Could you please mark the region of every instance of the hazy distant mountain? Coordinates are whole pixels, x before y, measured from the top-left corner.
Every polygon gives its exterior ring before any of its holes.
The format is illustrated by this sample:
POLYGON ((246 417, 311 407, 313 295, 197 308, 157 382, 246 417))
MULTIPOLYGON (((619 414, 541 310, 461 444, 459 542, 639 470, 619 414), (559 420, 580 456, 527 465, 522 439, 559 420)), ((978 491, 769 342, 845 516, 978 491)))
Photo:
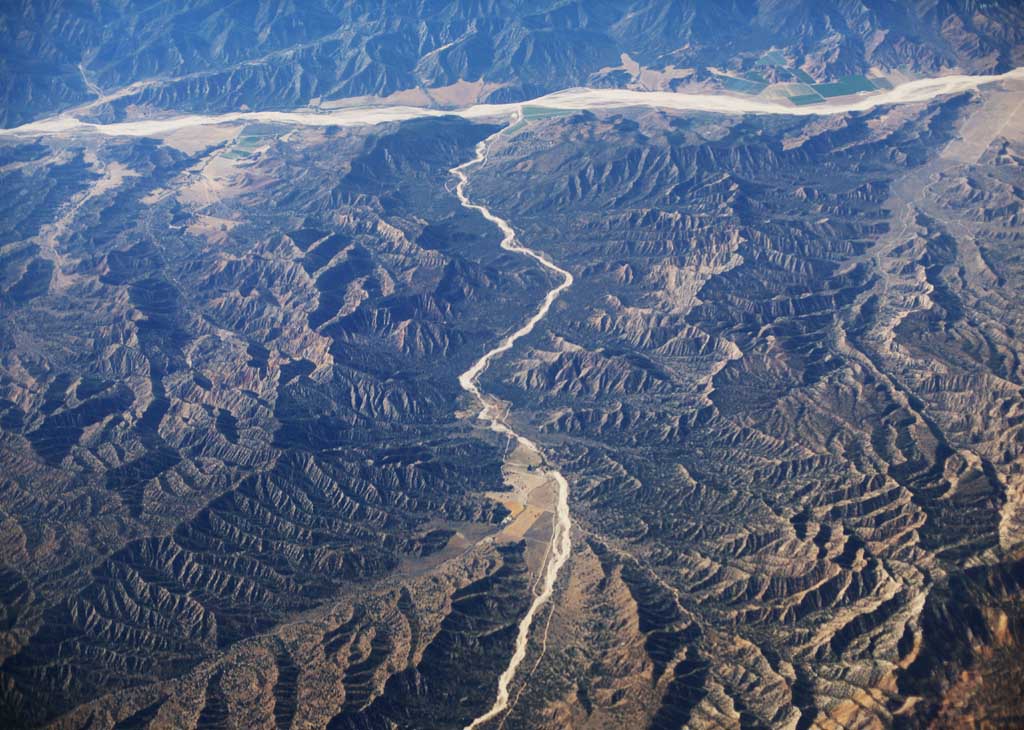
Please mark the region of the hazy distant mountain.
POLYGON ((96 113, 101 118, 120 117, 133 105, 178 111, 226 111, 241 108, 289 108, 320 100, 445 87, 460 81, 487 81, 479 100, 516 100, 590 82, 603 69, 618 66, 623 52, 648 68, 747 67, 769 49, 779 49, 819 82, 875 68, 930 72, 953 67, 972 72, 1007 70, 1024 56, 1024 8, 1015 0, 975 2, 870 0, 866 2, 646 0, 623 2, 604 0, 402 0, 390 3, 313 0, 299 2, 194 0, 170 3, 112 2, 68 3, 57 0, 13 0, 0 9, 0 41, 4 49, 0 70, 3 125, 12 126, 96 99, 98 93, 124 94, 96 113))

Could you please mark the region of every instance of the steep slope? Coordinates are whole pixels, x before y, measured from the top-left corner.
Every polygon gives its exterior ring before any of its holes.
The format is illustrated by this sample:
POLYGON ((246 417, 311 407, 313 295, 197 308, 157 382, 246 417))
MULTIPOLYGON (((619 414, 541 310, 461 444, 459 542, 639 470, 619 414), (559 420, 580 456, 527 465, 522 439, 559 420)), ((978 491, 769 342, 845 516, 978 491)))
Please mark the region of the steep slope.
MULTIPOLYGON (((9 727, 203 727, 460 728, 486 713, 512 656, 509 707, 479 727, 941 727, 1010 720, 1020 703, 1023 529, 1021 337, 1022 87, 1013 79, 974 93, 861 113, 814 117, 735 117, 703 113, 527 113, 492 141, 468 183, 451 174, 496 127, 448 117, 349 129, 233 123, 132 140, 80 132, 0 142, 0 363, 0 722, 9 727), (572 484, 572 556, 544 597, 558 503, 544 452, 572 484), (518 241, 572 274, 501 248, 501 232, 460 202, 460 192, 515 228, 518 241), (533 329, 516 334, 551 291, 560 294, 533 329), (505 423, 538 448, 520 448, 486 424, 505 423), (521 663, 514 654, 525 616, 533 620, 521 663), (496 421, 474 422, 480 403, 481 394, 496 421), (492 362, 485 355, 513 339, 516 347, 492 362)), ((633 38, 632 20, 599 5, 558 5, 530 28, 607 24, 633 38)), ((679 4, 674 10, 707 39, 707 24, 752 8, 717 4, 714 14, 679 4)), ((803 9, 805 20, 773 32, 818 35, 838 23, 803 9)), ((643 23, 660 29, 655 5, 634 6, 643 23)), ((764 3, 753 22, 767 24, 780 9, 764 3)), ((535 58, 554 74, 554 49, 535 58)))
POLYGON ((103 2, 82 5, 40 0, 17 0, 1 10, 0 36, 5 51, 0 67, 3 126, 12 126, 84 103, 93 117, 108 120, 147 111, 233 111, 242 108, 279 109, 365 96, 386 96, 403 91, 402 100, 442 106, 480 100, 519 100, 581 84, 642 85, 687 82, 716 83, 709 69, 728 69, 754 77, 791 72, 756 63, 772 48, 804 79, 827 81, 880 68, 932 73, 951 67, 974 72, 1005 70, 1020 63, 1024 41, 1024 14, 1014 0, 981 4, 961 1, 783 3, 747 0, 724 3, 695 0, 614 2, 570 0, 439 0, 387 3, 318 0, 302 3, 193 1, 170 4, 103 2))
POLYGON ((1022 183, 1014 152, 1024 133, 1017 95, 992 91, 980 103, 966 98, 813 121, 582 115, 528 126, 493 150, 477 194, 574 273, 578 281, 517 360, 501 364, 485 386, 510 401, 517 426, 551 447, 573 485, 574 509, 588 544, 574 560, 543 661, 505 726, 593 726, 708 727, 917 726, 971 712, 977 718, 1013 715, 1021 647, 1019 491, 1021 390, 1017 254, 1022 183))
POLYGON ((489 341, 549 288, 547 278, 498 247, 491 227, 464 209, 436 180, 494 128, 444 119, 343 134, 249 127, 231 145, 188 154, 147 140, 8 146, 4 175, 18 194, 7 201, 2 297, 3 527, 7 622, 3 640, 4 707, 9 721, 46 718, 120 688, 170 679, 303 613, 373 587, 406 564, 429 557, 500 521, 507 511, 478 492, 501 487, 500 454, 467 433, 451 407, 460 391, 456 377, 489 341), (255 136, 262 140, 259 152, 246 152, 255 136))

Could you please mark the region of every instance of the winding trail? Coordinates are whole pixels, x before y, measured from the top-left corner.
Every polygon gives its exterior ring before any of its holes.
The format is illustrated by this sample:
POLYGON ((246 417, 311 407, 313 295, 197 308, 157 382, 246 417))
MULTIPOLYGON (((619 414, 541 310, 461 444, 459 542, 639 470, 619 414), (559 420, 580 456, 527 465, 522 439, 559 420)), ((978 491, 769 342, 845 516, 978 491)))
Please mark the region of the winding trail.
MULTIPOLYGON (((481 164, 486 160, 487 146, 493 136, 477 144, 475 158, 450 170, 458 179, 455 191, 460 202, 465 208, 476 211, 499 228, 503 234, 501 248, 532 258, 545 268, 561 276, 562 282, 550 290, 535 313, 518 329, 504 338, 499 344, 487 352, 459 377, 459 385, 478 400, 482 406, 476 418, 487 423, 489 429, 515 440, 519 446, 543 459, 535 442, 515 432, 500 416, 493 400, 481 391, 477 380, 495 358, 510 350, 519 339, 529 334, 548 313, 555 300, 574 283, 573 274, 550 261, 543 255, 519 243, 510 224, 482 205, 471 202, 464 191, 469 180, 468 169, 481 164)), ((568 502, 568 482, 559 471, 545 463, 539 474, 552 479, 557 483, 556 507, 550 555, 545 565, 541 587, 519 624, 515 650, 506 668, 499 678, 496 699, 489 710, 475 719, 465 730, 473 730, 499 715, 508 707, 510 698, 509 689, 520 665, 525 658, 533 622, 538 612, 552 596, 558 575, 571 553, 571 519, 568 502)))

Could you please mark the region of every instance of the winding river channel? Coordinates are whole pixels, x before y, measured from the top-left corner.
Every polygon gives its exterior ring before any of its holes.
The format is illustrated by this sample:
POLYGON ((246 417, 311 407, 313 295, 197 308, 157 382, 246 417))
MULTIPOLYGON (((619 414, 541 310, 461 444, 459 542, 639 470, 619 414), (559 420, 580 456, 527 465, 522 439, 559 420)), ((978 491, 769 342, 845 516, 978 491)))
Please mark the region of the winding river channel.
POLYGON ((366 125, 452 115, 470 119, 509 118, 525 105, 552 110, 607 110, 642 107, 679 111, 699 111, 724 114, 752 114, 814 116, 867 111, 880 106, 927 101, 939 96, 973 90, 987 83, 1024 79, 1024 67, 996 75, 950 75, 912 80, 885 91, 846 97, 813 105, 796 106, 783 101, 726 93, 688 93, 610 89, 576 88, 553 93, 527 101, 502 104, 479 104, 451 110, 384 104, 354 106, 327 112, 305 109, 290 111, 249 111, 207 115, 189 114, 142 120, 99 124, 79 120, 72 111, 10 129, 0 129, 0 136, 91 132, 112 136, 164 136, 182 129, 229 123, 259 122, 318 127, 366 125))
MULTIPOLYGON (((522 326, 481 357, 459 377, 460 386, 479 401, 481 409, 476 416, 493 431, 505 435, 544 463, 542 475, 554 480, 557 485, 556 511, 551 540, 552 549, 544 569, 542 586, 519 625, 514 652, 498 682, 496 697, 490 709, 475 719, 463 730, 474 730, 505 712, 510 703, 510 686, 527 652, 532 625, 540 609, 551 599, 558 576, 570 556, 572 523, 568 503, 568 483, 563 474, 545 462, 536 444, 514 431, 500 413, 499 406, 480 389, 478 380, 493 359, 510 350, 519 339, 529 334, 548 313, 553 303, 574 281, 572 274, 546 258, 543 254, 519 243, 511 224, 481 204, 472 202, 467 195, 468 171, 485 163, 489 141, 503 132, 499 132, 478 144, 475 158, 452 169, 458 181, 455 191, 463 207, 476 211, 499 228, 503 235, 501 245, 504 249, 530 257, 562 278, 562 282, 548 292, 538 309, 522 326)), ((880 105, 927 101, 941 95, 974 89, 986 82, 1024 78, 1024 68, 997 77, 962 76, 920 80, 846 104, 824 106, 814 111, 804 107, 789 107, 733 97, 610 90, 575 90, 552 95, 541 100, 542 105, 565 109, 611 108, 642 105, 681 110, 690 109, 719 112, 814 114, 865 111, 880 105)))
MULTIPOLYGON (((519 339, 529 334, 548 313, 553 303, 574 281, 572 274, 549 260, 542 254, 519 243, 511 225, 484 206, 470 201, 465 190, 469 180, 467 170, 485 163, 488 143, 493 136, 477 144, 476 158, 451 169, 458 181, 455 191, 463 207, 478 212, 486 219, 497 226, 503 235, 502 248, 532 258, 545 268, 560 276, 562 281, 548 292, 537 310, 520 328, 508 335, 497 345, 488 351, 458 378, 460 386, 477 399, 481 406, 477 418, 486 423, 489 429, 512 439, 523 449, 543 462, 543 458, 535 443, 514 431, 500 415, 497 404, 481 391, 477 381, 493 359, 510 350, 519 339)), ((525 659, 532 625, 537 614, 552 596, 557 578, 571 551, 571 521, 568 502, 568 482, 560 471, 544 463, 539 475, 554 480, 557 486, 554 526, 552 530, 550 555, 545 565, 540 589, 519 624, 514 652, 506 668, 499 678, 496 698, 491 708, 472 722, 466 730, 478 727, 497 716, 507 708, 510 699, 509 688, 521 662, 525 659)))
MULTIPOLYGON (((731 114, 823 115, 867 111, 879 106, 928 101, 939 96, 973 90, 987 83, 1024 80, 1024 68, 992 76, 948 76, 910 81, 891 90, 802 107, 771 100, 727 94, 651 92, 611 89, 569 89, 522 103, 494 105, 480 104, 453 111, 404 106, 356 106, 324 113, 311 110, 246 112, 211 115, 182 115, 163 118, 105 124, 87 123, 68 113, 0 132, 0 136, 92 133, 113 136, 163 137, 182 129, 236 122, 267 122, 303 126, 350 126, 402 121, 415 118, 454 115, 469 119, 494 119, 520 115, 524 104, 547 109, 578 110, 588 109, 607 110, 638 107, 731 114)), ((546 462, 536 443, 515 432, 501 413, 500 403, 480 389, 479 378, 494 359, 507 352, 546 317, 557 298, 573 284, 573 276, 543 254, 520 243, 511 224, 481 204, 470 201, 466 191, 471 170, 485 164, 490 137, 477 145, 475 158, 450 170, 457 179, 456 194, 463 207, 477 212, 501 230, 503 249, 529 257, 562 280, 548 292, 531 318, 482 356, 458 378, 460 386, 480 404, 476 417, 492 431, 506 436, 539 464, 539 476, 552 480, 557 487, 549 555, 530 607, 519 623, 514 652, 500 677, 493 706, 465 728, 472 730, 501 715, 510 705, 510 687, 527 652, 531 630, 538 613, 552 597, 557 579, 571 552, 571 519, 568 501, 568 483, 560 471, 546 462)))

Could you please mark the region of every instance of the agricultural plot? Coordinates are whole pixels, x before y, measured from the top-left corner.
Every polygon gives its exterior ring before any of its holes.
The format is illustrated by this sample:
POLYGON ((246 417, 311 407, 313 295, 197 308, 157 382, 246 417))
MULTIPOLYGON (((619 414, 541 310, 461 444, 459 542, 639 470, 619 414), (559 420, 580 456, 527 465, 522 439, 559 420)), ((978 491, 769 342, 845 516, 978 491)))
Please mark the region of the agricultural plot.
POLYGON ((726 90, 744 94, 757 95, 766 89, 768 85, 763 82, 754 81, 749 79, 715 74, 715 78, 719 81, 726 90))
POLYGON ((520 120, 511 125, 504 130, 504 134, 509 136, 517 133, 526 126, 526 122, 521 119, 520 120))
MULTIPOLYGON (((757 60, 754 65, 757 67, 763 67, 768 66, 776 68, 783 80, 791 80, 807 84, 814 84, 815 80, 806 72, 801 69, 792 67, 789 61, 778 51, 770 51, 757 60)), ((760 80, 765 80, 762 76, 760 80)))
POLYGON ((797 68, 798 69, 788 69, 796 78, 799 81, 806 84, 814 84, 814 79, 809 74, 801 69, 797 68))
POLYGON ((788 67, 788 60, 778 51, 773 50, 765 54, 755 62, 755 65, 765 66, 788 67))
POLYGON ((523 120, 533 120, 551 118, 569 115, 573 112, 571 110, 557 109, 534 106, 525 106, 522 108, 523 120))
POLYGON ((250 125, 234 141, 228 150, 224 152, 222 156, 227 159, 234 160, 246 159, 252 157, 255 152, 269 143, 273 139, 273 135, 262 133, 261 128, 269 132, 268 125, 250 125))
POLYGON ((818 103, 822 102, 824 100, 822 96, 816 93, 812 94, 800 95, 789 97, 789 101, 795 105, 801 106, 818 103))
POLYGON ((773 50, 766 53, 754 62, 755 69, 773 68, 780 84, 770 84, 762 73, 756 70, 745 73, 742 79, 731 77, 717 76, 726 89, 742 93, 757 94, 766 91, 769 96, 786 98, 794 104, 800 106, 821 102, 825 99, 860 93, 892 88, 892 84, 883 78, 869 78, 863 75, 849 75, 832 82, 817 83, 806 71, 798 68, 779 51, 773 50))
POLYGON ((816 103, 824 101, 824 97, 817 93, 811 85, 800 83, 789 83, 787 84, 776 84, 768 88, 763 96, 771 98, 786 100, 798 106, 816 103))
POLYGON ((835 97, 864 92, 869 92, 877 90, 876 86, 864 76, 845 76, 834 82, 815 84, 813 86, 814 90, 818 93, 827 98, 835 97))

